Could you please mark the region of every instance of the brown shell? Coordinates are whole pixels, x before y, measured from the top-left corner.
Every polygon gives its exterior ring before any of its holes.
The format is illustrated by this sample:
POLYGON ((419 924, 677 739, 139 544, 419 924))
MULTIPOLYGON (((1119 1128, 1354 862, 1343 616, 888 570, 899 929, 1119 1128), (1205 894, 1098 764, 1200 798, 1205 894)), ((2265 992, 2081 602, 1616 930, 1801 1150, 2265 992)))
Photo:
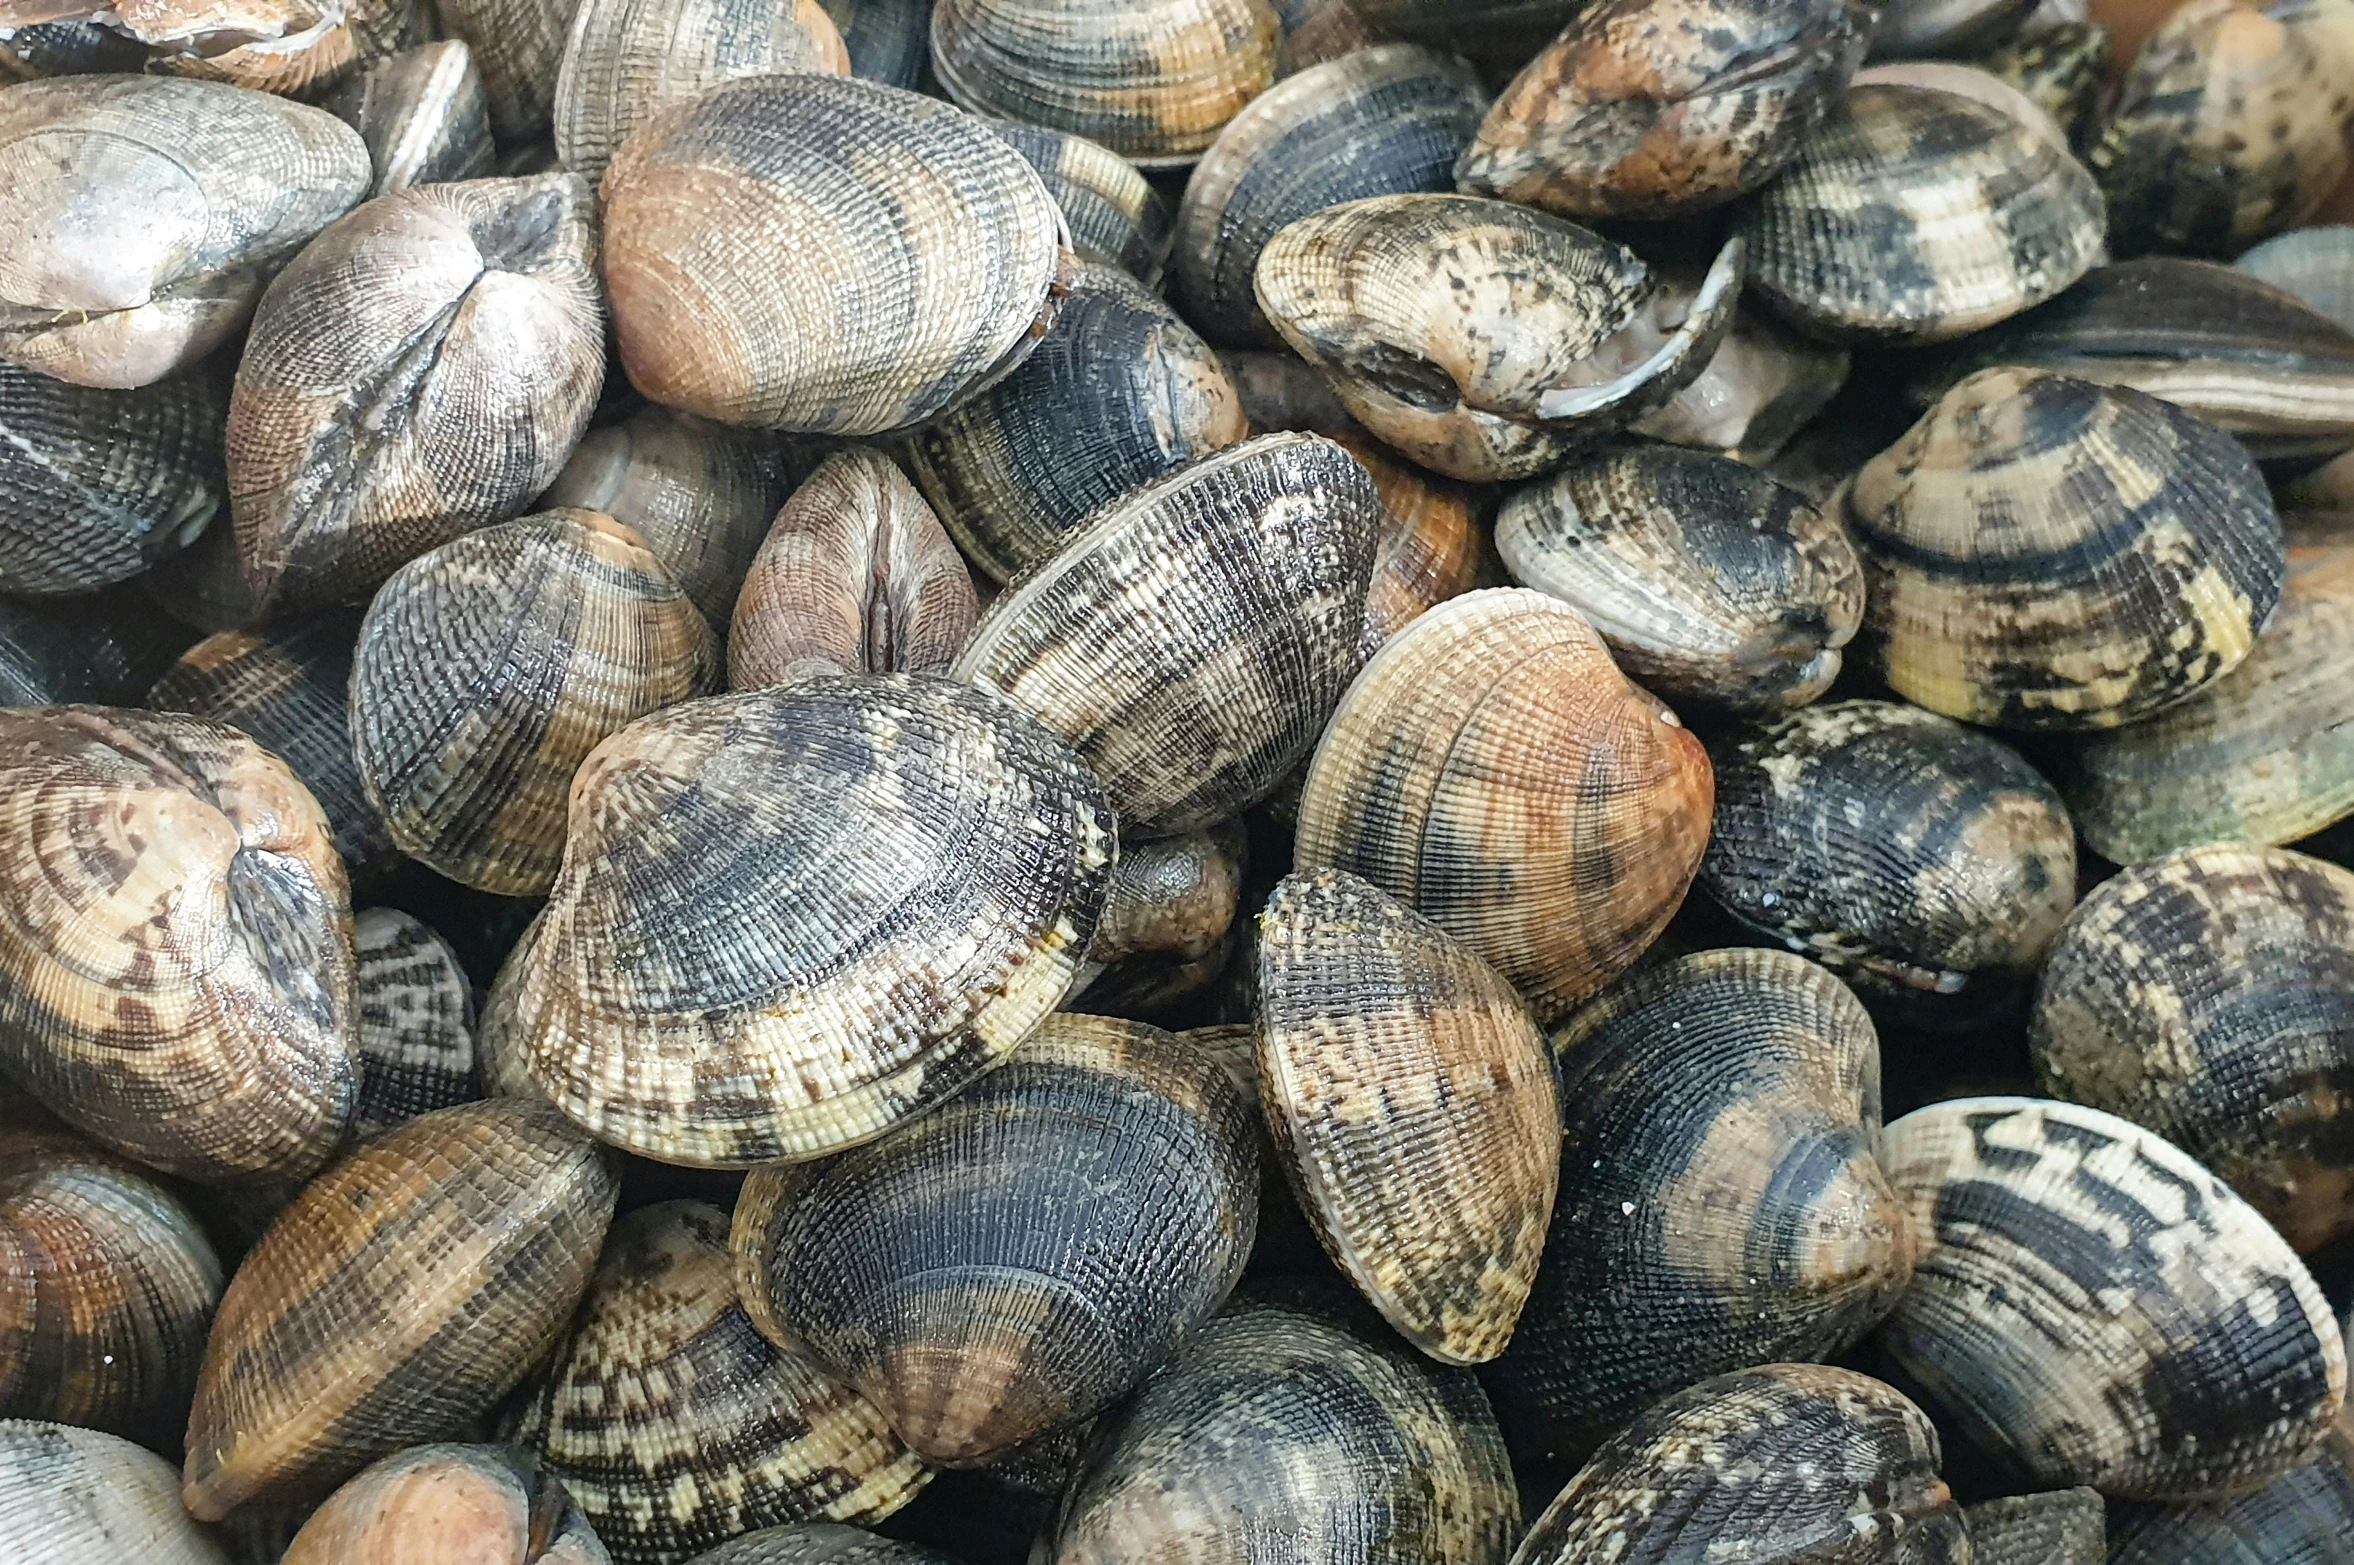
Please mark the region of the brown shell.
POLYGON ((611 1557, 561 1483, 517 1450, 501 1447, 436 1444, 415 1447, 376 1462, 338 1489, 305 1522, 276 1565, 575 1565, 606 1565, 611 1557))
POLYGON ((147 68, 153 72, 220 82, 247 89, 311 98, 351 76, 363 66, 424 42, 432 33, 430 10, 424 0, 101 0, 108 23, 148 46, 147 68))
POLYGON ((1483 518, 1489 507, 1484 494, 1403 462, 1361 430, 1331 436, 1354 456, 1372 477, 1384 511, 1366 608, 1368 653, 1422 613, 1479 585, 1490 552, 1483 518))
POLYGON ((376 170, 369 194, 379 196, 413 186, 484 178, 494 171, 494 153, 482 80, 466 43, 453 39, 424 44, 372 63, 326 100, 324 106, 362 134, 376 170))
POLYGON ((1242 889, 1247 839, 1239 821, 1203 830, 1124 846, 1088 957, 1091 963, 1112 963, 1139 957, 1194 962, 1216 951, 1235 918, 1242 889))
MULTIPOLYGON (((1079 259, 1120 267, 1148 287, 1159 286, 1172 240, 1170 205, 1134 165, 1114 151, 1082 136, 1013 121, 987 121, 989 131, 1015 148, 1036 170, 1066 219, 1072 249, 1079 259)), ((919 6, 928 22, 931 0, 898 0, 902 5, 919 6)))
POLYGON ((570 21, 581 0, 433 0, 444 30, 470 46, 480 71, 494 135, 502 147, 523 146, 546 137, 570 21))
POLYGON ((169 1464, 150 1451, 114 1436, 63 1424, 0 1419, 0 1537, 21 1560, 50 1565, 231 1565, 231 1558, 213 1532, 190 1519, 177 1501, 177 1476, 169 1464))
POLYGON ((354 925, 358 967, 360 1088, 352 1126, 355 1140, 371 1140, 423 1114, 480 1097, 474 1062, 472 994, 468 979, 450 945, 432 929, 403 911, 374 907, 356 914, 354 925))

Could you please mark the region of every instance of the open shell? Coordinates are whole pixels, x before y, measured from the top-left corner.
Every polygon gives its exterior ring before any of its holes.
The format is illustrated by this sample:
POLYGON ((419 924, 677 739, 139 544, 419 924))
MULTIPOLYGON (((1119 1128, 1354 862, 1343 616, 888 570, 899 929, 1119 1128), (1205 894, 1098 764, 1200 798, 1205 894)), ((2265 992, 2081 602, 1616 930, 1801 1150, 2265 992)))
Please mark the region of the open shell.
POLYGON ((117 1437, 66 1424, 0 1419, 0 1536, 25 1559, 54 1565, 231 1565, 231 1558, 215 1534, 194 1522, 180 1506, 174 1469, 155 1453, 117 1437))
POLYGON ((433 0, 444 30, 469 45, 481 76, 494 135, 502 147, 526 146, 547 137, 555 91, 570 22, 581 0, 433 0))
POLYGON ((438 1444, 415 1447, 378 1461, 342 1486, 304 1522, 277 1565, 458 1565, 606 1565, 611 1556, 559 1481, 513 1448, 438 1444))
POLYGON ((453 39, 430 43, 373 63, 328 99, 325 106, 363 135, 376 171, 368 195, 380 196, 415 185, 456 182, 486 177, 494 171, 494 153, 481 77, 466 43, 453 39))
POLYGON ((1115 152, 1081 136, 1012 121, 988 121, 987 128, 1031 163, 1066 218, 1072 250, 1082 260, 1117 266, 1149 287, 1159 286, 1172 241, 1170 205, 1135 166, 1115 152))
POLYGON ((358 976, 361 1085, 351 1127, 355 1140, 372 1140, 426 1113, 480 1098, 474 1062, 472 993, 468 978, 450 945, 432 929, 403 911, 374 907, 357 913, 354 923, 358 976))
POLYGON ((314 98, 367 64, 424 42, 431 35, 430 8, 421 0, 204 0, 99 0, 98 4, 75 7, 86 15, 95 13, 148 48, 147 70, 302 98, 314 98))

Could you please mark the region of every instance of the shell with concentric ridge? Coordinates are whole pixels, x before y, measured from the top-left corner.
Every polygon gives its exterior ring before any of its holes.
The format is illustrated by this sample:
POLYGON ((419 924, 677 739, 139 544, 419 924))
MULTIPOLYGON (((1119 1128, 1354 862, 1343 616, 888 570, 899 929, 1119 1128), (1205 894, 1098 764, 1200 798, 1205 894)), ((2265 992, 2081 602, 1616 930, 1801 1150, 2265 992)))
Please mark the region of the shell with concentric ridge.
POLYGON ((522 1452, 507 1447, 431 1443, 378 1460, 339 1489, 305 1520, 276 1565, 503 1565, 608 1565, 609 1553, 560 1482, 522 1452))
POLYGON ((1368 653, 1422 613, 1477 586, 1488 562, 1487 495, 1402 461, 1358 428, 1332 435, 1371 475, 1385 511, 1365 610, 1368 653))
POLYGON ((853 1527, 834 1524, 814 1523, 762 1530, 731 1541, 691 1560, 688 1565, 954 1565, 944 1557, 918 1545, 886 1539, 853 1527))
POLYGON ((2343 1419, 2310 1460, 2259 1489, 2225 1501, 2173 1505, 2121 1504, 2114 1507, 2109 1531, 2115 1546, 2106 1559, 2113 1565, 2345 1565, 2354 1560, 2354 1420, 2343 1419))
POLYGON ((1216 950, 1231 925, 1241 896, 1248 841, 1240 822, 1234 821, 1178 836, 1125 845, 1089 955, 1090 962, 1112 963, 1137 956, 1194 962, 1216 950))
POLYGON ((527 145, 545 138, 550 128, 551 107, 571 20, 581 0, 433 0, 444 31, 469 45, 482 78, 493 133, 502 146, 527 145))
POLYGON ((481 1097, 474 1064, 472 993, 467 976, 449 944, 435 931, 407 913, 388 907, 359 911, 354 921, 358 977, 361 1084, 351 1130, 356 1140, 373 1139, 425 1113, 481 1097))
POLYGON ((819 0, 843 40, 849 61, 848 74, 904 88, 919 89, 928 77, 932 0, 819 0))
POLYGON ((427 0, 247 0, 225 5, 216 0, 98 0, 80 8, 84 14, 103 14, 107 23, 147 46, 149 72, 194 78, 311 100, 367 65, 424 42, 433 32, 427 0))
POLYGON ((176 1472, 153 1452, 114 1436, 64 1424, 0 1419, 0 1537, 24 1558, 51 1565, 211 1565, 231 1565, 231 1557, 214 1533, 190 1519, 179 1503, 176 1472))
POLYGON ((1065 217, 1074 253, 1081 259, 1120 267, 1149 287, 1159 287, 1172 240, 1170 205, 1129 160, 1087 138, 1030 124, 995 120, 985 122, 990 132, 1014 147, 1039 175, 1065 217))
POLYGON ((2097 1490, 2082 1487, 1988 1500, 1963 1508, 1972 1546, 1972 1565, 2105 1565, 2107 1559, 2105 1502, 2097 1490))
POLYGON ((376 171, 369 195, 379 196, 414 185, 455 182, 489 176, 494 170, 494 153, 482 80, 466 43, 453 39, 429 43, 375 62, 325 100, 324 106, 362 134, 376 171))

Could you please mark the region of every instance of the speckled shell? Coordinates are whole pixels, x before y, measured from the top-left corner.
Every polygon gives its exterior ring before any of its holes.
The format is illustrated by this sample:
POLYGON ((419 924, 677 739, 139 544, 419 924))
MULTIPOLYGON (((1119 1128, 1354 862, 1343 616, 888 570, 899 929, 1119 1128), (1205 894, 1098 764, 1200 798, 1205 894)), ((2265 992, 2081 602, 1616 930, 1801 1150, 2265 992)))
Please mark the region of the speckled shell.
POLYGON ((1847 515, 1868 579, 1866 639, 1890 688, 1918 705, 1975 723, 2027 731, 2113 728, 2153 715, 2225 675, 2248 655, 2280 592, 2285 557, 2279 518, 2254 462, 2236 441, 2176 408, 2143 394, 2029 369, 1988 369, 1958 384, 1896 444, 1864 467, 1852 484, 1847 515))
POLYGON ((1849 349, 1808 338, 1766 311, 1739 308, 1720 346, 1699 375, 1670 401, 1629 426, 1634 434, 1721 453, 1755 465, 1770 461, 1836 399, 1847 380, 1853 363, 1849 349))
POLYGON ((1126 832, 1142 836, 1174 834, 1229 818, 1262 799, 1306 756, 1360 660, 1364 608, 1381 518, 1380 500, 1366 471, 1334 443, 1313 435, 1279 434, 1228 448, 1145 486, 1096 514, 1054 555, 1011 584, 982 617, 953 675, 1002 694, 1066 739, 1101 779, 1126 832))
POLYGON ((439 1444, 416 1447, 380 1460, 349 1481, 314 1512, 291 1541, 279 1565, 576 1565, 606 1565, 611 1557, 561 1483, 518 1450, 503 1447, 439 1444))
POLYGON ((1717 781, 1716 818, 1699 879, 1712 898, 1737 919, 1826 965, 1868 992, 1967 996, 2032 976, 2075 900, 2075 839, 2059 796, 2033 768, 1997 740, 1930 713, 1896 703, 1852 701, 1806 709, 1771 723, 1730 733, 1711 750, 1717 781))
POLYGON ((41 706, 83 702, 116 705, 134 705, 196 635, 163 615, 135 587, 43 601, 0 598, 0 706, 41 706))
POLYGON ((270 267, 362 197, 371 178, 367 148, 357 133, 321 110, 214 83, 107 75, 36 81, 0 89, 0 230, 18 237, 0 256, 0 359, 81 384, 122 388, 145 385, 193 363, 232 336, 251 313, 270 267))
POLYGON ((1855 74, 1852 87, 1890 84, 1926 88, 1974 99, 2040 132, 2057 147, 2069 148, 2070 138, 2048 111, 2021 90, 1979 66, 1950 60, 1899 60, 1870 66, 1855 74))
POLYGON ((512 1437, 542 1454, 607 1544, 625 1560, 675 1562, 747 1531, 805 1519, 874 1521, 906 1504, 930 1476, 869 1401, 761 1337, 737 1300, 726 1212, 701 1202, 680 1201, 642 1208, 616 1221, 568 1342, 525 1390, 512 1437))
POLYGON ((1240 822, 1232 822, 1182 835, 1125 845, 1088 956, 1091 963, 1111 963, 1139 956, 1194 962, 1216 951, 1232 924, 1242 892, 1247 839, 1240 822))
POLYGON ((1899 1194, 1912 1209, 1923 1247, 1913 1281, 1877 1340, 1957 1429, 2040 1486, 2090 1485, 2115 1498, 2213 1498, 2257 1487, 2297 1464, 2324 1434, 2345 1400, 2347 1364, 2342 1335, 2321 1293, 2288 1245, 2241 1199, 2175 1146, 2128 1122, 2090 1108, 2023 1098, 1967 1098, 1930 1105, 1887 1126, 1881 1157, 1899 1194))
POLYGON ((353 74, 364 64, 420 44, 430 36, 429 9, 422 0, 206 0, 99 0, 78 9, 103 15, 108 23, 148 47, 148 71, 220 82, 248 89, 311 98, 353 74))
POLYGON ((1191 321, 1216 342, 1272 344, 1279 340, 1253 294, 1255 267, 1264 245, 1286 225, 1332 205, 1369 196, 1452 189, 1454 159, 1470 140, 1489 99, 1477 76, 1460 61, 1411 44, 1365 48, 1303 71, 1258 97, 1221 131, 1186 185, 1177 216, 1173 254, 1174 290, 1191 321))
POLYGON ((1478 585, 1488 558, 1488 537, 1482 514, 1489 508, 1483 495, 1402 461, 1360 430, 1333 435, 1371 474, 1384 511, 1366 608, 1367 654, 1424 612, 1478 585))
POLYGON ((1740 712, 1769 712, 1804 705, 1830 688, 1864 613, 1862 566, 1837 521, 1770 477, 1731 458, 1648 444, 1614 449, 1509 494, 1498 516, 1495 543, 1515 581, 1567 601, 1599 631, 1628 675, 1669 701, 1740 712))
POLYGON ((372 1140, 423 1114, 478 1098, 472 1031, 474 1017, 471 987, 454 951, 439 934, 409 914, 387 907, 358 912, 354 921, 358 977, 361 1086, 351 1128, 355 1140, 372 1140))
POLYGON ((212 1531, 193 1522, 179 1506, 176 1473, 154 1453, 114 1436, 62 1424, 0 1419, 0 1535, 24 1560, 56 1565, 230 1565, 230 1557, 212 1531))
POLYGON ((504 896, 546 895, 564 851, 568 790, 577 767, 600 742, 639 718, 713 689, 718 672, 707 623, 633 532, 599 512, 549 512, 467 533, 404 565, 379 590, 361 627, 351 678, 351 728, 360 782, 403 851, 453 880, 504 896))
POLYGON ((1939 1435, 1923 1411, 1887 1385, 1845 1370, 1800 1363, 1749 1368, 1705 1382, 1662 1402, 1605 1445, 1551 1504, 1513 1556, 1513 1565, 1573 1565, 1604 1558, 1625 1565, 1673 1565, 1725 1557, 1778 1565, 1835 1559, 1860 1565, 1967 1565, 1973 1557, 1962 1517, 1939 1473, 1939 1435))
POLYGON ((1925 56, 1970 57, 2018 25, 2036 8, 2037 0, 1883 0, 1880 22, 1872 37, 1874 58, 1901 58, 1925 56))
POLYGON ((363 598, 402 564, 471 529, 515 515, 555 478, 588 425, 604 367, 589 188, 569 175, 413 187, 375 200, 331 227, 270 285, 239 365, 229 418, 228 468, 234 517, 249 586, 266 613, 302 611, 363 598))
POLYGON ((1121 267, 1149 287, 1158 287, 1172 241, 1172 213, 1168 202, 1126 158, 1084 137, 1012 121, 985 121, 990 132, 1014 148, 1034 168, 1062 211, 1070 232, 1071 247, 1080 259, 1121 267))
POLYGON ((1067 1495, 1056 1531, 1040 1556, 1055 1565, 1503 1565, 1520 1524, 1519 1501, 1500 1435, 1478 1385, 1466 1371, 1447 1369, 1293 1306, 1252 1303, 1228 1307, 1101 1429, 1067 1495))
POLYGON ((814 1523, 766 1530, 736 1539, 697 1557, 688 1565, 954 1565, 946 1557, 916 1545, 882 1538, 856 1528, 834 1524, 814 1523))
POLYGON ((1679 906, 1704 848, 1713 793, 1705 751, 1668 709, 1620 675, 1596 632, 1560 601, 1524 589, 1468 593, 1426 613, 1383 646, 1342 699, 1309 769, 1299 813, 1297 868, 1342 868, 1371 881, 1463 941, 1516 985, 1542 1022, 1558 1019, 1636 960, 1679 906))
POLYGON ((2024 30, 1999 44, 1976 63, 1988 73, 2018 89, 2049 114, 2072 144, 2088 129, 2107 80, 2109 30, 2106 25, 2081 21, 2052 21, 2024 30))
POLYGON ((1873 1156, 1880 1115, 1878 1038, 1861 1004, 1828 972, 1784 952, 1716 949, 1687 956, 1622 981, 1553 1036, 1561 1067, 1562 1180, 1542 1267, 1518 1336, 1486 1378, 1504 1416, 1550 1458, 1576 1462, 1666 1394, 1757 1362, 1826 1359, 1865 1334, 1892 1308, 1912 1271, 1913 1229, 1873 1156))
POLYGON ((2260 1489, 2225 1502, 2164 1506, 2123 1503, 2113 1507, 2111 1565, 2345 1565, 2354 1560, 2354 1428, 2343 1419, 2315 1457, 2260 1489))
POLYGON ((1962 1513, 1970 1535, 1972 1565, 2104 1565, 2108 1559, 2104 1500, 2096 1490, 2080 1488, 1988 1500, 1965 1508, 1962 1513))
POLYGON ((1511 985, 1463 944, 1357 876, 1328 869, 1279 883, 1262 916, 1258 948, 1260 1093, 1272 1141, 1300 1203, 1331 1259, 1404 1337, 1442 1363, 1483 1363, 1504 1350, 1535 1278, 1562 1154, 1552 1066, 1544 1041, 1511 985))
POLYGON ((605 265, 625 368, 636 387, 653 400, 734 424, 853 436, 880 434, 928 420, 1022 361, 1051 321, 1062 248, 1062 216, 1043 184, 1016 151, 949 106, 893 88, 815 73, 730 80, 649 120, 612 161, 603 186, 605 265))
POLYGON ((189 1178, 220 1182, 302 1178, 326 1161, 343 1137, 356 1088, 354 975, 346 881, 320 810, 288 767, 236 730, 182 716, 95 707, 0 710, 0 1056, 18 1081, 74 1126, 140 1162, 189 1178))
POLYGON ((378 60, 326 100, 324 106, 359 132, 368 147, 375 169, 371 198, 414 186, 477 179, 493 173, 494 153, 482 80, 466 43, 450 38, 378 60))
POLYGON ((1800 140, 1839 102, 1871 38, 1871 11, 1854 0, 1609 0, 1584 11, 1505 88, 1455 169, 1462 189, 1543 207, 1570 217, 1662 219, 1710 209, 1765 185, 1797 154, 1800 140))
POLYGON ((433 0, 444 30, 471 46, 483 83, 493 133, 503 148, 524 145, 547 136, 557 80, 571 19, 581 0, 433 0))
POLYGON ((2104 210, 2099 188, 2065 149, 2011 116, 1974 100, 1927 88, 1883 85, 1855 88, 1842 107, 1803 140, 1795 163, 1750 206, 1740 228, 1750 241, 1749 283, 1764 300, 1815 334, 1832 340, 1916 344, 1951 340, 2001 321, 2061 292, 2085 273, 2102 254, 2104 210))
POLYGON ((548 905, 498 976, 479 1037, 491 1080, 527 1079, 600 1137, 667 1162, 735 1166, 820 1155, 866 1140, 958 1091, 1002 1059, 1067 994, 1100 915, 1117 847, 1101 786, 1063 745, 1002 699, 927 675, 831 676, 684 705, 635 724, 594 751, 575 778, 566 862, 548 905))
POLYGON ((1460 52, 1492 68, 1515 69, 1535 54, 1587 5, 1590 0, 1352 0, 1362 21, 1377 35, 1400 37, 1460 52))
POLYGON ((2338 225, 2299 230, 2279 236, 2240 255, 2233 268, 2288 292, 2347 331, 2354 332, 2354 226, 2338 225))
POLYGON ((853 76, 911 89, 924 85, 929 72, 929 46, 932 0, 819 0, 843 39, 853 76))
POLYGON ((500 1100, 439 1109, 360 1148, 306 1186, 246 1257, 223 1298, 202 1368, 188 1428, 183 1497, 192 1515, 215 1522, 239 1505, 316 1498, 378 1458, 413 1444, 457 1435, 513 1388, 557 1340, 587 1283, 617 1196, 618 1181, 605 1155, 543 1103, 500 1100))

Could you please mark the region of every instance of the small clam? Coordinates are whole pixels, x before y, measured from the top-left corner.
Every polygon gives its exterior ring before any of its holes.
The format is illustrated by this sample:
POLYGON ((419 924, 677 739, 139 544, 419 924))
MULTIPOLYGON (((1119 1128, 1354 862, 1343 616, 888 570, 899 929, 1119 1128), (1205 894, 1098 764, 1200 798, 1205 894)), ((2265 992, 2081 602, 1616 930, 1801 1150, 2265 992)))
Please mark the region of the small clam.
POLYGON ((1084 137, 1014 121, 989 121, 986 128, 1021 154, 1038 174, 1066 218, 1072 248, 1079 259, 1119 267, 1149 287, 1158 287, 1172 241, 1172 213, 1168 202, 1126 158, 1084 137))
POLYGON ((1242 890, 1246 839, 1240 823, 1231 821, 1205 830, 1125 845, 1088 956, 1090 962, 1109 964, 1140 957, 1179 961, 1199 960, 1217 949, 1233 922, 1242 890))
POLYGON ((2104 1565, 2108 1560, 2105 1505, 2098 1491, 2082 1487, 1984 1501, 1962 1509, 1972 1547, 1972 1565, 2104 1565))
POLYGON ((372 1140, 428 1112, 479 1098, 474 1064, 472 991, 454 951, 437 932, 401 910, 373 907, 355 915, 354 932, 358 977, 360 1085, 352 1126, 354 1140, 372 1140))
POLYGON ((0 1419, 0 1538, 13 1556, 32 1565, 231 1565, 231 1558, 214 1532, 195 1523, 180 1506, 177 1475, 163 1458, 122 1438, 64 1424, 0 1419))
POLYGON ((1673 398, 1629 427, 1636 434, 1676 444, 1713 450, 1754 464, 1773 458, 1836 399, 1848 379, 1852 363, 1850 350, 1806 337, 1767 312, 1738 308, 1730 329, 1702 372, 1673 398))
POLYGON ((1929 56, 1971 57, 2017 28, 2035 8, 2038 0, 1886 0, 1878 26, 1871 38, 1874 57, 1901 58, 1929 56))
POLYGON ((2354 334, 2354 226, 2339 225, 2304 229, 2280 236, 2240 255, 2234 268, 2288 292, 2347 331, 2354 334))
POLYGON ((1376 35, 1404 38, 1463 54, 1487 66, 1511 70, 1523 65, 1590 4, 1590 0, 1351 0, 1363 23, 1376 35))
POLYGON ((556 85, 571 19, 582 0, 433 0, 444 31, 469 45, 481 76, 493 133, 502 147, 526 145, 547 136, 556 85))
POLYGON ((417 0, 196 0, 101 0, 72 7, 79 15, 94 15, 148 47, 147 70, 311 99, 367 64, 424 42, 431 35, 429 7, 417 0))
POLYGON ((82 703, 122 706, 136 705, 193 639, 193 633, 159 614, 135 587, 49 600, 0 599, 0 706, 32 707, 82 703))
POLYGON ((1478 493, 1402 461, 1360 430, 1333 435, 1371 474, 1384 511, 1365 612, 1369 652, 1424 612, 1477 586, 1486 564, 1487 538, 1481 519, 1486 506, 1478 493))
POLYGON ((819 0, 843 41, 849 62, 849 75, 914 90, 924 85, 929 72, 929 41, 932 0, 819 0))
POLYGON ((484 178, 493 172, 494 153, 482 80, 466 43, 452 39, 432 43, 374 62, 325 101, 325 106, 362 135, 375 167, 371 197, 414 186, 484 178))
POLYGON ((687 1565, 954 1565, 953 1561, 917 1545, 881 1538, 857 1528, 835 1524, 813 1523, 764 1530, 737 1538, 695 1558, 687 1565))
POLYGON ((2343 1418, 2312 1459, 2263 1487, 2223 1502, 2167 1505, 2121 1504, 2112 1508, 2110 1565, 2341 1565, 2354 1555, 2354 1422, 2343 1418))
POLYGON ((1968 1098, 1933 1104, 1887 1126, 1881 1153, 1893 1185, 1912 1210, 1922 1247, 1914 1278, 1877 1340, 1957 1429, 2040 1486, 2090 1485, 2115 1498, 2218 1498, 2260 1486, 2298 1464, 2324 1435, 2345 1399, 2347 1366, 2341 1330, 2303 1264, 2257 1213, 2185 1153, 2146 1130, 2094 1109, 2022 1098, 1968 1098))
POLYGON ((346 1483, 313 1512, 289 1544, 279 1565, 599 1565, 609 1562, 607 1550, 559 1481, 513 1448, 436 1444, 415 1447, 377 1461, 346 1483))

